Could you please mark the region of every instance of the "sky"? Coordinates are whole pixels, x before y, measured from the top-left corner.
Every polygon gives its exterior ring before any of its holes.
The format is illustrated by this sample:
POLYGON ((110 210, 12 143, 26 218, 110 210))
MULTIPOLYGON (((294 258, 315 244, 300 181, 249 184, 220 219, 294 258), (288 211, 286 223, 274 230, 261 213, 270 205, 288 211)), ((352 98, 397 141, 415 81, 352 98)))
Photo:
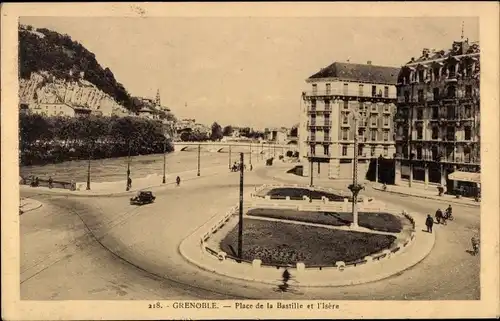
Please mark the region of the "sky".
POLYGON ((157 89, 160 90, 162 105, 170 107, 178 118, 195 118, 197 122, 209 125, 216 121, 223 126, 227 124, 257 128, 291 126, 299 122, 301 91, 310 90, 304 79, 336 61, 358 63, 365 63, 370 60, 372 64, 398 67, 421 54, 423 48, 449 49, 453 41, 461 38, 463 20, 465 37, 472 41, 479 41, 479 22, 477 18, 459 17, 448 18, 334 17, 281 18, 253 17, 216 18, 210 17, 182 18, 168 17, 21 17, 19 22, 39 28, 47 28, 69 36, 95 54, 101 66, 110 68, 117 80, 134 96, 155 97, 157 89))

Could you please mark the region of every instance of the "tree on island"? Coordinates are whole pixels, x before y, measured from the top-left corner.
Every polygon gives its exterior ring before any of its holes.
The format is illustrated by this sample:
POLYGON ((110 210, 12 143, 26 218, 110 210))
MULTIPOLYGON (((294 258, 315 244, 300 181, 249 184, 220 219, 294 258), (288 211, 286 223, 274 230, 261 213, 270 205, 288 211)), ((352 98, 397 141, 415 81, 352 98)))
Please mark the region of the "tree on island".
POLYGON ((216 122, 214 122, 211 127, 211 134, 210 139, 213 141, 218 141, 223 138, 223 134, 221 126, 216 122))
POLYGON ((223 136, 231 136, 233 132, 233 127, 230 125, 226 125, 228 126, 225 126, 222 133, 223 133, 223 136))

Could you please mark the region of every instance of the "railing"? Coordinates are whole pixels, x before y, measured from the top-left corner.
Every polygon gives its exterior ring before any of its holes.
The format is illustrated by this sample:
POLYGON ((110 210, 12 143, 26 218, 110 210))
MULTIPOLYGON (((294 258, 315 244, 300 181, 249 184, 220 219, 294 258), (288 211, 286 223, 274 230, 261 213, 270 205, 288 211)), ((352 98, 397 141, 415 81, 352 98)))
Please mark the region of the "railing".
POLYGON ((370 94, 365 93, 358 90, 343 90, 333 89, 329 91, 325 90, 326 91, 312 91, 304 92, 306 97, 311 97, 334 96, 349 96, 358 97, 375 98, 396 99, 396 95, 394 94, 381 95, 377 94, 376 95, 370 94))

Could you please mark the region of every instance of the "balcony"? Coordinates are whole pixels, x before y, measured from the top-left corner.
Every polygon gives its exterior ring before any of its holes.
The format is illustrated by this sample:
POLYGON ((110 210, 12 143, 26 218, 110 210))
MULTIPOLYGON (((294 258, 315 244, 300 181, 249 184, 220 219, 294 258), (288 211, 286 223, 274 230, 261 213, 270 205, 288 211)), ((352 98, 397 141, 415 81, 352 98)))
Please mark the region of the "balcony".
POLYGON ((306 140, 306 142, 311 143, 315 143, 316 141, 316 137, 314 136, 308 136, 306 140))
POLYGON ((447 83, 457 82, 457 76, 455 72, 451 72, 445 80, 446 84, 447 83))
POLYGON ((313 158, 330 158, 331 156, 331 154, 329 153, 317 153, 315 151, 315 153, 311 155, 307 155, 310 157, 313 158))
POLYGON ((384 114, 391 114, 391 113, 390 109, 388 109, 384 108, 383 111, 384 114))
POLYGON ((395 99, 397 98, 395 94, 390 94, 386 96, 382 95, 378 95, 374 96, 367 94, 358 90, 345 90, 331 89, 333 90, 317 91, 304 92, 305 99, 318 98, 329 98, 335 96, 361 97, 367 98, 390 99, 395 99))
POLYGON ((350 127, 350 125, 347 121, 347 123, 342 122, 341 127, 350 127))

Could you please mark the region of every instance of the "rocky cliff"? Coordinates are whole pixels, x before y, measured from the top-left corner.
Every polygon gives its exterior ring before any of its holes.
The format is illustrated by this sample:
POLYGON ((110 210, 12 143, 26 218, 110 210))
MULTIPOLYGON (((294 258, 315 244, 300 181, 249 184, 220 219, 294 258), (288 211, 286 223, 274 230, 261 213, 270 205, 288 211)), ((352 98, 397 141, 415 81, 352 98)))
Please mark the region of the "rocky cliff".
POLYGON ((28 105, 39 104, 66 103, 75 106, 84 106, 96 111, 100 111, 103 115, 124 115, 129 112, 112 97, 100 90, 93 84, 83 79, 67 81, 66 80, 57 78, 47 72, 36 72, 31 74, 29 79, 20 79, 20 83, 19 94, 20 102, 28 105))

